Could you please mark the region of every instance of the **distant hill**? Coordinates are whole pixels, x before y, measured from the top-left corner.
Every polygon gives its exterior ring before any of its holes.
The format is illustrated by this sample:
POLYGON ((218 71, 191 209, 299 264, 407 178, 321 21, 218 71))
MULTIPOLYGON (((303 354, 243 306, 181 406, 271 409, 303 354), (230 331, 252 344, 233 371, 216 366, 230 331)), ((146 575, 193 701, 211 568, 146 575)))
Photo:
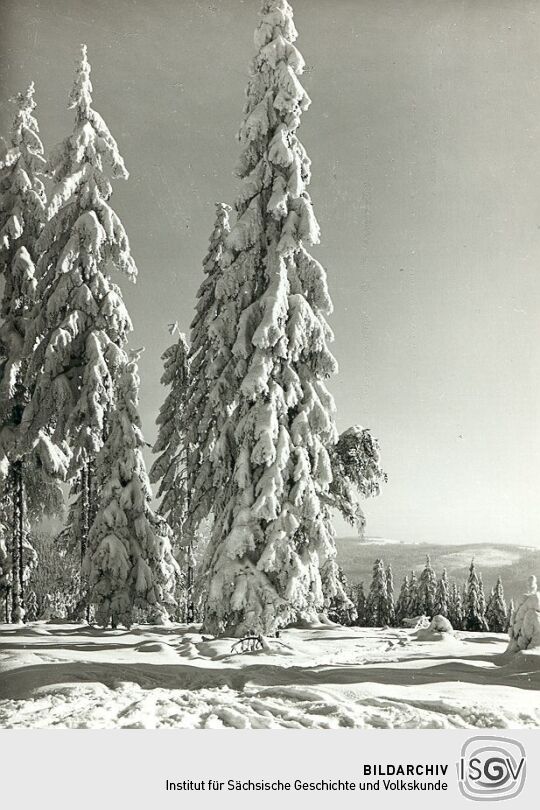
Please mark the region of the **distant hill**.
POLYGON ((524 592, 528 576, 535 574, 540 578, 540 549, 509 544, 473 544, 457 545, 400 543, 376 539, 363 541, 357 537, 337 538, 338 560, 350 582, 363 582, 367 588, 371 580, 373 563, 378 558, 382 558, 386 564, 391 564, 397 592, 405 575, 413 569, 419 572, 424 565, 428 554, 438 576, 445 566, 450 578, 461 582, 466 579, 471 560, 474 556, 476 567, 482 572, 486 593, 490 590, 500 573, 507 599, 514 598, 524 592))

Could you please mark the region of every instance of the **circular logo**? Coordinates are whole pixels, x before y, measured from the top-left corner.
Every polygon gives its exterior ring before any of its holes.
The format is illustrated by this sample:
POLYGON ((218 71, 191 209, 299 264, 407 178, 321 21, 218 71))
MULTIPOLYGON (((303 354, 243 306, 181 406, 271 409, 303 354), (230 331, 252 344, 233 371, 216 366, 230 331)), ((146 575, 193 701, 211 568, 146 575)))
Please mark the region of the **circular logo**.
POLYGON ((461 793, 469 799, 481 801, 485 800, 494 801, 512 798, 519 794, 524 786, 526 774, 526 756, 524 747, 521 743, 513 739, 494 736, 477 736, 465 741, 458 764, 458 780, 461 793))

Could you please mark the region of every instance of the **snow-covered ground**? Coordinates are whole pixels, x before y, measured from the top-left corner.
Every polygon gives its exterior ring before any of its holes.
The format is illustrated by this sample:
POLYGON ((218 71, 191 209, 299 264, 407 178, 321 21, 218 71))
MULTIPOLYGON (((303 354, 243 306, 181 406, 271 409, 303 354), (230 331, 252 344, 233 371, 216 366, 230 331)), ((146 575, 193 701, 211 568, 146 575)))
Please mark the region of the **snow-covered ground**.
POLYGON ((82 626, 36 623, 22 627, 0 625, 0 727, 139 728, 173 727, 192 728, 348 728, 534 727, 540 725, 540 653, 529 652, 504 656, 507 640, 504 635, 464 633, 438 642, 416 640, 414 631, 402 629, 385 630, 326 626, 282 631, 281 644, 272 641, 272 651, 231 654, 232 640, 205 640, 194 626, 137 627, 129 631, 106 631, 82 626))

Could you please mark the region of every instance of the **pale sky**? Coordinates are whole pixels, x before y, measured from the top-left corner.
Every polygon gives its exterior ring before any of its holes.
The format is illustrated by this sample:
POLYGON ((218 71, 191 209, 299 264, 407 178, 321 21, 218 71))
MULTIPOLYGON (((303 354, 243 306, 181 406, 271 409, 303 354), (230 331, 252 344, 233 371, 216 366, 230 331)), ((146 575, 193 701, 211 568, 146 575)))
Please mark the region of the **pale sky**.
MULTIPOLYGON (((303 80, 313 102, 298 132, 313 162, 312 198, 322 230, 322 245, 312 251, 326 267, 335 309, 331 322, 341 374, 330 383, 337 402, 339 429, 359 422, 379 437, 389 482, 380 498, 366 503, 368 534, 407 541, 540 543, 540 424, 538 403, 540 366, 540 7, 537 0, 296 0, 293 4, 299 36, 297 44, 309 65, 303 80)), ((66 104, 81 41, 88 44, 96 106, 116 137, 131 175, 128 183, 117 183, 112 202, 127 229, 141 278, 135 287, 119 279, 135 326, 132 347, 147 347, 141 364, 143 424, 148 441, 155 437, 154 420, 162 400, 160 354, 168 344, 167 323, 176 320, 188 331, 217 200, 232 202, 239 184, 232 174, 239 152, 236 139, 260 0, 0 0, 0 126, 5 134, 12 112, 5 99, 34 78, 42 137, 48 149, 72 130, 66 104)))

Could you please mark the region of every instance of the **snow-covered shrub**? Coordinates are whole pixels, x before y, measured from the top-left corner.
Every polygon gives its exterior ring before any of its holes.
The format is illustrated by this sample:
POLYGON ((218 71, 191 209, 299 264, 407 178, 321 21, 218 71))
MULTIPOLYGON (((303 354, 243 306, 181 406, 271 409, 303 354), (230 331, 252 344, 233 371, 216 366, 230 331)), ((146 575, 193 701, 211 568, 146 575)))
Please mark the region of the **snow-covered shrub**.
POLYGON ((416 633, 416 639, 424 641, 441 641, 446 638, 450 638, 455 635, 453 627, 447 618, 441 615, 435 615, 432 619, 428 626, 418 629, 416 633))
POLYGON ((424 629, 428 627, 430 623, 430 619, 424 615, 420 615, 418 616, 412 616, 403 618, 401 623, 403 627, 418 629, 424 629))
POLYGON ((513 652, 540 647, 540 593, 538 593, 536 577, 532 575, 528 581, 528 591, 519 598, 514 609, 509 630, 509 637, 508 652, 513 652))

